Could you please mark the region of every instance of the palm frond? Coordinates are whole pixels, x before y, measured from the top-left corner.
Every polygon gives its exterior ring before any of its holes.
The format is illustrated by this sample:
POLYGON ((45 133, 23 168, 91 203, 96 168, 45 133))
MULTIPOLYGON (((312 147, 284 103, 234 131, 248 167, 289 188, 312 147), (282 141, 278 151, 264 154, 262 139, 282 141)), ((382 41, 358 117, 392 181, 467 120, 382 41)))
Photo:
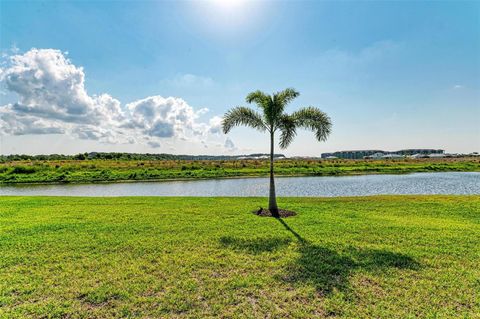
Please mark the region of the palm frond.
POLYGON ((291 115, 295 120, 298 127, 302 127, 306 129, 309 129, 315 132, 316 137, 318 141, 325 141, 328 137, 331 132, 332 123, 330 119, 327 114, 323 112, 319 109, 311 106, 300 109, 291 115))
POLYGON ((293 100, 301 94, 293 88, 288 88, 284 90, 274 94, 274 100, 279 104, 283 105, 284 107, 290 103, 293 100))
POLYGON ((272 102, 268 112, 270 116, 271 120, 274 124, 274 126, 278 125, 277 123, 280 119, 287 105, 294 99, 299 96, 298 92, 291 88, 288 88, 284 90, 273 94, 271 97, 272 102))
POLYGON ((246 102, 250 104, 252 103, 256 103, 259 106, 263 108, 264 106, 267 102, 269 98, 269 95, 259 90, 258 90, 248 94, 246 98, 246 102))
POLYGON ((280 148, 285 149, 290 145, 296 135, 296 122, 294 117, 290 115, 282 115, 279 119, 277 125, 281 132, 280 138, 280 142, 279 144, 280 148))
POLYGON ((261 115, 253 110, 249 108, 245 107, 235 107, 228 111, 224 116, 222 123, 222 130, 226 135, 233 127, 241 125, 248 126, 256 129, 260 131, 264 131, 268 128, 263 121, 261 115))
POLYGON ((271 127, 272 127, 275 120, 273 109, 273 105, 272 98, 270 95, 258 90, 248 94, 246 98, 246 103, 254 103, 261 109, 263 113, 263 117, 266 123, 271 127))

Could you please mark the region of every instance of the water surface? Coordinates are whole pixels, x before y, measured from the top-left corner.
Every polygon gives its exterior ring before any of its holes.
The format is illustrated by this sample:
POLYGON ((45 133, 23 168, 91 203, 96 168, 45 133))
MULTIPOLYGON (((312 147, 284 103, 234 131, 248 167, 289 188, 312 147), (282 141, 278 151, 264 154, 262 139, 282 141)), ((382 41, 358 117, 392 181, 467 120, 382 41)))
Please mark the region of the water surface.
MULTIPOLYGON (((480 172, 448 172, 446 173, 418 173, 403 175, 369 175, 330 177, 276 177, 276 184, 277 196, 323 196, 327 197, 340 196, 357 196, 387 194, 480 194, 480 172)), ((229 179, 150 182, 85 184, 34 185, 0 186, 0 195, 15 195, 30 196, 37 195, 60 196, 241 196, 268 196, 268 178, 236 178, 229 179)))

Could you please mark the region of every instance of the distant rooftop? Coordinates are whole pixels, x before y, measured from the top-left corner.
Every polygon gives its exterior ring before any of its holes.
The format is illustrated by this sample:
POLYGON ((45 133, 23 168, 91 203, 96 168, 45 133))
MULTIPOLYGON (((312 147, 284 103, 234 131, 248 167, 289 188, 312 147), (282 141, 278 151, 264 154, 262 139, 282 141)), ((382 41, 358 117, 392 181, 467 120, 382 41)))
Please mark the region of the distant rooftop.
POLYGON ((349 159, 361 159, 367 156, 370 156, 377 153, 381 153, 387 155, 403 155, 426 154, 443 154, 446 152, 442 149, 421 148, 417 149, 404 149, 396 151, 372 150, 348 150, 340 151, 329 153, 322 153, 321 158, 331 158, 332 156, 340 158, 349 159))

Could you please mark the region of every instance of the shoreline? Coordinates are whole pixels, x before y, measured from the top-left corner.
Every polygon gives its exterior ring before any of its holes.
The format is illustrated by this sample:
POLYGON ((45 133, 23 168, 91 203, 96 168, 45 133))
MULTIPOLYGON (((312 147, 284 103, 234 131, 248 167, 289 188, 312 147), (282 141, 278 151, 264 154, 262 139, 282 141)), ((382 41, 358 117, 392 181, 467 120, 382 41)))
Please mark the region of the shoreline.
MULTIPOLYGON (((246 178, 261 178, 269 176, 269 169, 266 161, 123 161, 109 160, 69 161, 24 161, 5 163, 0 163, 0 187, 4 185, 46 185, 79 184, 134 183, 148 182, 233 179, 246 178)), ((286 177, 325 177, 373 175, 400 175, 416 173, 453 172, 480 172, 480 159, 441 159, 392 161, 346 160, 331 161, 283 160, 275 162, 275 176, 279 178, 286 177)))
MULTIPOLYGON (((126 180, 102 180, 98 181, 60 182, 53 181, 51 182, 0 182, 0 187, 42 186, 49 185, 80 185, 103 184, 116 184, 139 183, 150 183, 173 182, 198 181, 215 180, 242 179, 268 178, 268 174, 266 175, 224 176, 209 178, 198 177, 186 178, 175 178, 155 179, 133 180, 130 179, 126 180)), ((359 172, 347 174, 328 174, 322 175, 302 174, 280 175, 276 175, 275 178, 281 179, 281 178, 304 177, 339 177, 358 176, 381 175, 405 175, 421 173, 429 174, 442 173, 480 173, 480 171, 466 171, 447 170, 443 171, 420 171, 398 172, 359 172)))

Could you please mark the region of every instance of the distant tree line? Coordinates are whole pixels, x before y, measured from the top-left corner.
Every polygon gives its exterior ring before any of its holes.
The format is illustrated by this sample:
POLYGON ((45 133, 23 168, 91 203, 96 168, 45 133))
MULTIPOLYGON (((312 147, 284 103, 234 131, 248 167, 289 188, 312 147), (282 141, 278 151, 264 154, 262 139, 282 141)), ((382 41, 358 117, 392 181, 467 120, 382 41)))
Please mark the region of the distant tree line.
MULTIPOLYGON (((75 160, 234 160, 240 158, 246 159, 250 158, 254 159, 260 157, 268 155, 266 154, 256 154, 232 156, 226 155, 178 155, 162 153, 158 154, 146 153, 132 153, 110 152, 87 152, 74 155, 55 154, 41 155, 11 154, 13 155, 0 155, 0 162, 22 161, 26 161, 30 160, 35 161, 75 160)), ((285 157, 281 154, 275 154, 275 157, 285 157)))

